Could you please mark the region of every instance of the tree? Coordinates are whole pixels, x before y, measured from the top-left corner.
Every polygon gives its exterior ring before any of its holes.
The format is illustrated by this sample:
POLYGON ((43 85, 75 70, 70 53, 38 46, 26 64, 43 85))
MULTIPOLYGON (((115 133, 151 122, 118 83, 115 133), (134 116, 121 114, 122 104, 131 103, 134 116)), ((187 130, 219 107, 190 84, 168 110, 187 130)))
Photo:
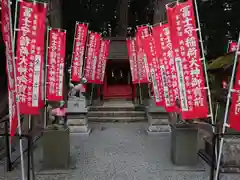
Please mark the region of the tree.
POLYGON ((209 0, 207 1, 198 1, 199 7, 199 15, 201 23, 201 27, 203 35, 204 40, 204 44, 207 51, 207 58, 210 59, 220 56, 226 53, 227 44, 229 39, 237 40, 238 36, 238 33, 240 29, 240 23, 238 19, 240 13, 238 7, 240 7, 240 0, 209 0))

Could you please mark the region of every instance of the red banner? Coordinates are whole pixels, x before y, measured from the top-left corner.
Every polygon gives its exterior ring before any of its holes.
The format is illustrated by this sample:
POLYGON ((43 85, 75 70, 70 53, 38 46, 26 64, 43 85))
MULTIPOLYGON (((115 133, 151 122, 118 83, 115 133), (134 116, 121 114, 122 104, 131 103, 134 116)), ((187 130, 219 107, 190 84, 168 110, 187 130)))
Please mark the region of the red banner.
POLYGON ((136 37, 136 44, 137 56, 137 60, 138 64, 137 64, 139 72, 139 83, 149 83, 149 77, 148 79, 149 74, 149 70, 148 65, 146 53, 144 51, 143 47, 142 42, 141 42, 144 37, 149 35, 149 30, 148 26, 140 26, 137 28, 136 37))
POLYGON ((104 77, 105 73, 105 69, 107 61, 109 48, 110 42, 109 40, 101 40, 99 54, 97 65, 95 80, 95 83, 98 84, 103 84, 104 77))
POLYGON ((87 81, 87 83, 96 83, 95 79, 96 69, 98 67, 96 67, 98 60, 98 56, 99 52, 100 44, 101 37, 100 34, 93 32, 91 32, 89 36, 88 46, 88 50, 86 58, 85 71, 84 75, 87 81))
POLYGON ((13 41, 11 19, 11 14, 10 1, 8 0, 2 0, 1 18, 2 26, 2 31, 3 39, 5 46, 5 50, 7 66, 8 84, 8 91, 9 107, 9 111, 10 131, 10 136, 13 137, 16 131, 18 124, 18 111, 16 99, 16 93, 15 74, 14 76, 15 70, 15 61, 13 51, 13 45, 12 43, 13 41))
POLYGON ((229 123, 230 127, 238 131, 240 131, 240 98, 240 62, 240 58, 238 54, 238 62, 235 77, 235 83, 233 87, 232 98, 231 104, 229 112, 229 123))
POLYGON ((228 53, 233 52, 235 52, 237 49, 237 42, 231 41, 229 41, 228 46, 228 50, 227 51, 228 53))
POLYGON ((59 29, 51 29, 49 32, 49 39, 48 56, 48 60, 47 65, 48 63, 47 72, 47 86, 46 97, 48 101, 60 101, 64 99, 63 95, 64 85, 64 66, 65 62, 66 42, 66 31, 63 31, 59 29))
POLYGON ((177 74, 174 61, 172 45, 171 38, 170 30, 168 24, 163 24, 165 25, 157 25, 153 27, 152 31, 156 44, 157 54, 159 58, 160 67, 162 83, 163 87, 163 94, 165 102, 165 108, 167 112, 174 112, 177 110, 176 103, 176 97, 178 97, 178 91, 177 74))
POLYGON ((136 40, 134 39, 127 39, 126 41, 127 45, 129 60, 131 72, 132 79, 132 83, 135 84, 139 83, 139 75, 140 77, 138 69, 137 55, 136 44, 136 40))
POLYGON ((17 44, 16 59, 17 81, 20 104, 20 114, 39 114, 39 111, 41 103, 41 94, 42 68, 44 60, 44 45, 45 23, 47 8, 46 4, 21 1, 20 4, 20 9, 18 27, 19 30, 17 34, 17 44))
POLYGON ((154 40, 153 36, 148 36, 143 39, 143 44, 144 50, 146 53, 148 61, 148 65, 150 72, 153 86, 155 101, 157 106, 161 106, 165 107, 165 105, 163 97, 163 89, 160 69, 160 66, 156 50, 155 40, 154 40))
POLYGON ((72 63, 71 76, 72 74, 71 80, 74 82, 80 82, 82 75, 84 59, 84 54, 85 50, 86 42, 88 31, 88 25, 86 24, 80 24, 77 22, 76 24, 74 46, 73 48, 72 63))
POLYGON ((191 1, 186 2, 177 4, 176 6, 172 8, 168 7, 167 10, 168 17, 168 21, 170 24, 170 29, 174 52, 175 62, 178 78, 179 95, 180 99, 180 103, 182 114, 182 119, 204 118, 208 117, 208 107, 207 96, 205 85, 203 68, 201 62, 200 51, 198 43, 199 42, 197 33, 196 28, 193 5, 191 1))
POLYGON ((103 71, 101 78, 101 84, 103 84, 105 74, 105 70, 106 68, 107 62, 109 55, 110 42, 111 41, 107 40, 106 45, 105 58, 104 57, 105 61, 103 64, 102 69, 102 73, 103 71))
MULTIPOLYGON (((45 48, 44 50, 45 44, 45 38, 46 24, 46 20, 47 8, 47 4, 37 3, 35 7, 35 12, 37 15, 36 17, 35 15, 34 25, 34 29, 36 25, 37 26, 36 33, 37 36, 34 37, 36 37, 35 52, 35 68, 34 72, 36 75, 36 73, 40 74, 40 77, 37 77, 40 79, 39 83, 40 81, 38 92, 39 90, 39 108, 43 108, 44 106, 44 61, 45 55, 44 57, 45 52, 45 48), (41 67, 37 67, 37 61, 39 58, 40 60, 40 61, 38 65, 41 67)), ((38 84, 37 79, 34 79, 34 83, 36 84, 37 82, 38 84)))

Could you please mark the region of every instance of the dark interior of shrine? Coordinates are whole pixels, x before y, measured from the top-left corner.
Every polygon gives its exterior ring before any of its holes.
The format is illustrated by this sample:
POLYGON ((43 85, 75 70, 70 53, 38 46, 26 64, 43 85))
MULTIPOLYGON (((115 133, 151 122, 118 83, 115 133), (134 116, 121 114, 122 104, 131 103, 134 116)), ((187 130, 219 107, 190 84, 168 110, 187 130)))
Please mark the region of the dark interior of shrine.
POLYGON ((114 60, 116 61, 109 60, 107 63, 106 72, 105 76, 106 76, 108 86, 109 85, 129 85, 131 83, 131 79, 130 68, 129 61, 127 60, 114 60))

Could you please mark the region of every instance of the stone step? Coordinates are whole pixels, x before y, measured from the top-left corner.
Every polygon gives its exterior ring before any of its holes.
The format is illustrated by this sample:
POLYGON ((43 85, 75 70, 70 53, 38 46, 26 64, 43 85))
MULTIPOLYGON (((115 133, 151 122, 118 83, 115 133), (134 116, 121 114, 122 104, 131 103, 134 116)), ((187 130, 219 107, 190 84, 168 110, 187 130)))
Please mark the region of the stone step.
POLYGON ((88 117, 88 121, 91 122, 118 122, 122 123, 133 122, 140 122, 147 121, 147 118, 145 117, 103 117, 99 116, 101 117, 88 117))
POLYGON ((143 109, 138 107, 132 106, 91 106, 89 109, 89 111, 143 111, 143 109))
POLYGON ((86 115, 89 117, 145 117, 145 115, 146 115, 144 111, 91 111, 86 115))

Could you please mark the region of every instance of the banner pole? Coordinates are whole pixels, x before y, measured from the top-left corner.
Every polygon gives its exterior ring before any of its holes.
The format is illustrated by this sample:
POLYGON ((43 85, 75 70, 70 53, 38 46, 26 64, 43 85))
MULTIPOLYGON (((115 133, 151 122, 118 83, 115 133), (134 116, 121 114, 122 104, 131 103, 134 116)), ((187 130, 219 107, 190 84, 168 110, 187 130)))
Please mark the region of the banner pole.
MULTIPOLYGON (((209 105, 210 115, 212 127, 213 133, 216 133, 216 127, 213 125, 217 123, 215 121, 214 123, 213 111, 212 104, 211 93, 209 85, 209 81, 207 71, 206 60, 204 52, 203 40, 202 35, 201 29, 199 16, 198 9, 197 1, 195 0, 194 0, 194 4, 196 13, 197 23, 198 30, 200 43, 201 52, 202 56, 201 58, 203 59, 204 71, 205 77, 207 88, 208 99, 209 105)), ((215 152, 216 156, 215 156, 217 159, 217 153, 218 153, 217 149, 217 145, 215 148, 215 152)))
POLYGON ((95 84, 92 84, 91 91, 90 101, 90 105, 93 105, 93 95, 95 84))
POLYGON ((8 123, 6 120, 4 123, 4 130, 6 135, 5 139, 5 143, 6 149, 5 148, 6 158, 6 168, 7 172, 11 171, 12 170, 11 155, 11 149, 10 140, 8 135, 9 133, 8 123))
POLYGON ((75 26, 75 30, 73 44, 72 50, 72 54, 70 66, 70 72, 69 81, 71 84, 72 74, 72 70, 73 64, 72 66, 74 55, 74 50, 76 39, 76 37, 77 25, 80 23, 76 22, 75 26))
MULTIPOLYGON (((139 104, 142 105, 142 93, 140 81, 140 75, 141 77, 139 70, 139 63, 137 63, 138 77, 138 81, 139 95, 139 104)), ((137 58, 136 59, 137 61, 137 58)))
POLYGON ((219 107, 219 103, 217 101, 215 113, 214 121, 217 122, 218 113, 219 107))
POLYGON ((35 180, 34 165, 34 160, 32 148, 32 127, 33 129, 32 120, 32 115, 29 115, 28 118, 28 167, 27 171, 28 175, 27 173, 28 178, 26 179, 30 180, 33 179, 31 180, 35 180))
POLYGON ((139 82, 139 86, 140 100, 140 105, 144 104, 143 103, 142 90, 141 84, 139 82))
POLYGON ((84 54, 83 57, 82 71, 82 75, 83 77, 85 73, 85 69, 86 57, 88 49, 88 44, 90 31, 87 31, 87 36, 85 44, 84 54))
MULTIPOLYGON (((204 68, 205 78, 207 86, 208 96, 209 105, 210 115, 212 125, 215 124, 213 116, 212 102, 211 97, 210 89, 209 85, 209 81, 207 73, 206 60, 204 52, 204 49, 202 35, 201 30, 199 17, 198 8, 196 0, 194 0, 194 3, 196 11, 197 24, 199 31, 198 29, 199 34, 200 44, 202 55, 203 62, 204 68)), ((213 132, 215 132, 215 128, 216 127, 212 126, 213 132)))
POLYGON ((226 53, 230 52, 229 51, 229 47, 231 42, 229 39, 228 41, 226 53))
MULTIPOLYGON (((20 139, 19 141, 20 151, 21 166, 21 170, 22 180, 25 180, 25 175, 24 162, 23 145, 23 140, 21 136, 22 136, 21 123, 20 115, 19 100, 18 88, 16 86, 17 86, 16 69, 15 52, 16 33, 17 29, 17 22, 18 8, 18 4, 20 1, 21 0, 16 0, 15 7, 14 24, 13 34, 12 47, 13 64, 14 74, 16 96, 16 104, 18 112, 18 131, 20 139)), ((10 9, 10 7, 9 7, 10 21, 10 29, 12 29, 12 17, 10 9)), ((10 6, 10 0, 8 0, 9 4, 9 6, 10 6)), ((12 35, 12 30, 11 33, 12 35)))
POLYGON ((46 51, 45 60, 46 58, 45 62, 44 75, 44 110, 45 108, 44 113, 44 130, 47 126, 47 121, 48 117, 46 116, 48 115, 47 108, 48 110, 47 103, 47 96, 46 98, 47 90, 47 78, 48 62, 48 55, 49 49, 48 51, 49 47, 49 32, 51 29, 48 25, 47 30, 46 45, 46 51))
MULTIPOLYGON (((239 50, 240 42, 240 34, 239 32, 239 37, 238 41, 237 50, 235 54, 235 57, 233 67, 230 83, 228 93, 226 106, 225 111, 224 120, 222 130, 222 134, 224 134, 225 133, 227 124, 226 124, 228 119, 229 107, 230 106, 231 94, 235 76, 236 68, 237 68, 238 56, 240 52, 239 50)), ((220 141, 219 152, 218 156, 217 163, 216 171, 214 180, 218 180, 218 178, 220 167, 221 158, 223 149, 224 137, 222 136, 220 141)))
MULTIPOLYGON (((87 32, 87 36, 85 44, 84 57, 83 56, 84 61, 83 59, 82 72, 82 77, 86 76, 85 75, 86 68, 85 70, 85 68, 87 56, 88 48, 88 44, 90 33, 89 29, 87 32)), ((87 92, 87 105, 88 107, 91 103, 91 93, 90 96, 90 102, 89 99, 89 95, 87 92)), ((86 84, 86 89, 88 89, 88 84, 86 84)))
MULTIPOLYGON (((33 148, 32 149, 33 138, 32 134, 33 126, 32 117, 33 116, 29 115, 29 129, 28 133, 29 131, 28 142, 28 147, 29 145, 28 150, 29 166, 29 172, 31 167, 32 179, 33 180, 35 180, 35 176, 34 165, 33 148)), ((30 175, 30 172, 29 173, 30 175)))
MULTIPOLYGON (((19 142, 20 150, 21 167, 22 175, 22 180, 25 180, 25 172, 24 165, 23 148, 23 140, 21 136, 22 136, 21 122, 20 113, 19 103, 18 88, 16 87, 17 85, 17 74, 16 69, 15 52, 15 45, 16 39, 17 23, 18 5, 18 3, 21 1, 17 0, 16 0, 15 7, 14 23, 13 38, 12 45, 13 63, 14 75, 15 83, 16 99, 16 103, 18 111, 18 131, 20 138, 19 142)), ((9 13, 11 17, 10 18, 10 27, 12 27, 12 17, 11 12, 9 7, 9 13)), ((10 1, 8 0, 9 1, 9 5, 10 5, 10 1)))
MULTIPOLYGON (((11 145, 9 135, 8 137, 9 132, 8 123, 10 124, 10 118, 11 118, 9 114, 9 122, 5 121, 4 124, 4 131, 6 135, 7 133, 7 136, 5 138, 5 143, 6 149, 5 147, 6 159, 6 164, 5 162, 7 172, 11 171, 12 170, 11 155, 11 151, 12 147, 11 145)), ((8 6, 9 11, 9 13, 8 11, 10 17, 9 19, 13 18, 11 16, 11 4, 13 4, 9 1, 11 0, 8 0, 8 2, 9 8, 8 6)), ((11 40, 10 40, 12 44, 12 28, 10 25, 11 40)), ((8 102, 10 98, 10 91, 8 94, 8 102)), ((13 62, 16 62, 14 60, 14 55, 12 56, 13 62)), ((0 7, 1 12, 2 11, 2 7, 0 7)), ((2 21, 0 21, 1 26, 2 25, 2 21)), ((16 86, 14 90, 15 92, 16 90, 16 86)), ((8 61, 6 57, 6 62, 8 61)), ((10 20, 10 24, 12 23, 10 20)), ((14 81, 16 81, 15 78, 14 81)), ((16 63, 12 63, 14 64, 16 63)), ((17 112, 19 112, 18 110, 17 112)), ((12 52, 13 54, 13 51, 12 52)), ((9 126, 10 128, 10 125, 9 126)))

